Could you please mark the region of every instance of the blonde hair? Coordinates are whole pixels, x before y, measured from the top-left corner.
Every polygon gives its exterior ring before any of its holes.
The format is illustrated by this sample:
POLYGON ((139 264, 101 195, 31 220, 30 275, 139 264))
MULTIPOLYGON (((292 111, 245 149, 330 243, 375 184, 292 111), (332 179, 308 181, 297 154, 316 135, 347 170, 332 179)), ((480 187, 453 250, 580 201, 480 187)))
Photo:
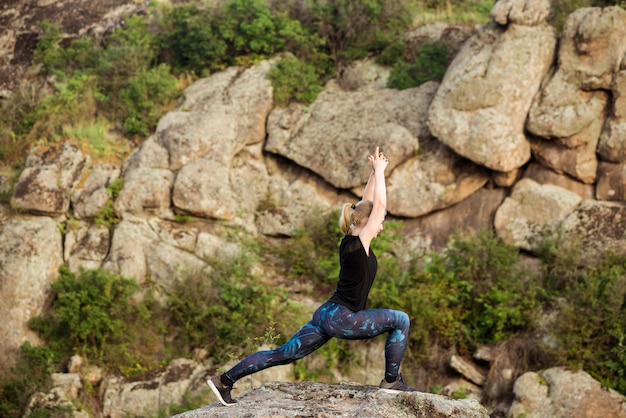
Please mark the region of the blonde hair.
POLYGON ((356 204, 345 203, 342 207, 339 219, 339 226, 344 234, 348 234, 352 228, 358 226, 366 219, 370 216, 373 206, 373 202, 366 200, 362 200, 356 204))

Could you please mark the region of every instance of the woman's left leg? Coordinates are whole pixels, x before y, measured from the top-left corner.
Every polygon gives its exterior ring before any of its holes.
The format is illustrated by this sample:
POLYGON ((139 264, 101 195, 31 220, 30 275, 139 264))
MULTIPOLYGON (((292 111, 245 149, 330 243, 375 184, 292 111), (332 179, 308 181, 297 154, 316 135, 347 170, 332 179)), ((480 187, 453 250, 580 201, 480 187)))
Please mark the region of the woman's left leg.
POLYGON ((369 339, 388 331, 385 347, 385 378, 392 382, 398 376, 401 362, 407 345, 410 320, 407 314, 401 311, 388 309, 371 309, 354 312, 339 304, 330 304, 321 311, 321 327, 329 336, 346 339, 369 339))

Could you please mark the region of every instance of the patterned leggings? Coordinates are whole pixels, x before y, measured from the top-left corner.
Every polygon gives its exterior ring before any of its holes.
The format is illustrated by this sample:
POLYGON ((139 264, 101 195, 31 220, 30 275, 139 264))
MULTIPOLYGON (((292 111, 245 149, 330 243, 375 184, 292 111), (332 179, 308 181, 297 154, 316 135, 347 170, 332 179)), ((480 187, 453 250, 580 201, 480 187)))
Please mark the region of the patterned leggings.
POLYGON ((311 321, 304 326, 283 345, 275 350, 259 351, 249 356, 227 371, 226 375, 234 382, 246 376, 273 366, 288 364, 306 356, 321 347, 333 337, 345 339, 369 339, 388 331, 385 348, 385 377, 391 380, 398 376, 401 361, 407 344, 410 321, 407 314, 400 311, 388 309, 372 309, 355 312, 339 304, 327 301, 316 310, 311 321))

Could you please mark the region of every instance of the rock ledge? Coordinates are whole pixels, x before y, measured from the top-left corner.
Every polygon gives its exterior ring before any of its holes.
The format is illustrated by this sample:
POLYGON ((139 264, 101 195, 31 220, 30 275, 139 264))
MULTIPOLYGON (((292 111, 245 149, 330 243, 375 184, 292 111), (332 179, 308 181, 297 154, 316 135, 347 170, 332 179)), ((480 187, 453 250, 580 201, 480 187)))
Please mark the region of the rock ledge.
POLYGON ((196 410, 174 416, 178 418, 226 417, 230 418, 245 417, 352 417, 366 418, 384 417, 473 418, 488 418, 488 411, 475 400, 455 400, 444 396, 419 392, 391 394, 380 391, 377 387, 360 385, 356 383, 329 384, 309 382, 292 383, 280 382, 271 382, 251 391, 238 398, 238 405, 231 407, 225 407, 218 403, 211 404, 196 410))

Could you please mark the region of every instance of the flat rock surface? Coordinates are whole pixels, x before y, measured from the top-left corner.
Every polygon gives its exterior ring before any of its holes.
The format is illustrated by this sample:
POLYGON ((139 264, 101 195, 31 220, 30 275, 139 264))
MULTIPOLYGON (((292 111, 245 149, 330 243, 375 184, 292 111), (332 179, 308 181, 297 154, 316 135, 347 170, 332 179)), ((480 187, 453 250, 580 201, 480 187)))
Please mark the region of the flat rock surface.
POLYGON ((228 417, 349 417, 370 418, 379 417, 392 417, 399 418, 408 417, 449 418, 453 417, 488 418, 487 410, 474 400, 455 400, 444 396, 419 392, 386 393, 373 386, 366 386, 354 383, 330 384, 307 382, 294 383, 270 382, 237 398, 237 406, 226 407, 217 402, 192 411, 187 412, 174 416, 179 418, 228 417))

